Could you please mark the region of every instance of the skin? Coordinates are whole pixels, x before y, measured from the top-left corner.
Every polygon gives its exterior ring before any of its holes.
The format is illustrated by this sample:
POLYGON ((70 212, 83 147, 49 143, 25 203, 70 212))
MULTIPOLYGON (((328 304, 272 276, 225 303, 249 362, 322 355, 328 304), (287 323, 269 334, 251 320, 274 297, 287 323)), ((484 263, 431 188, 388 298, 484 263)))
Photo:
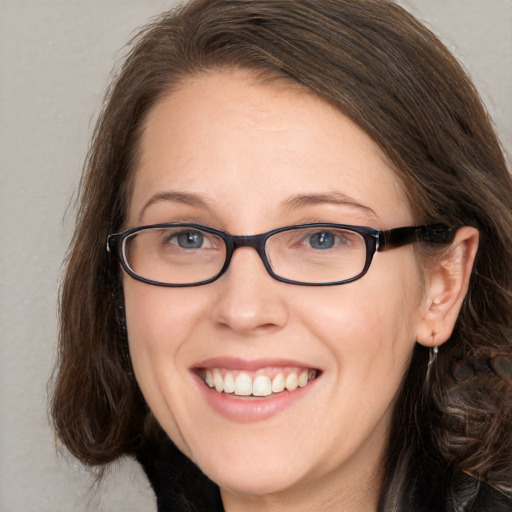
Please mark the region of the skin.
MULTIPOLYGON (((311 287, 284 284, 270 278, 253 248, 237 249, 227 273, 214 283, 192 288, 165 288, 147 285, 125 275, 124 286, 130 348, 137 380, 156 418, 178 447, 220 486, 226 511, 376 511, 382 475, 380 466, 395 398, 416 341, 437 346, 449 336, 463 297, 477 244, 477 233, 460 230, 451 253, 426 276, 413 245, 376 254, 367 276, 343 286, 311 287), (287 358, 323 372, 312 388, 290 406, 262 421, 240 422, 230 420, 213 410, 202 396, 190 369, 200 361, 225 355, 251 361, 263 358, 287 358)), ((141 143, 141 155, 130 202, 127 227, 164 222, 198 222, 235 234, 256 234, 282 226, 319 221, 364 225, 383 229, 416 224, 397 178, 376 144, 342 113, 314 95, 280 82, 262 83, 249 73, 225 71, 196 76, 171 93, 150 111, 141 143), (192 194, 195 199, 183 201, 160 197, 167 192, 192 194), (291 197, 316 195, 316 200, 291 201, 291 197)))

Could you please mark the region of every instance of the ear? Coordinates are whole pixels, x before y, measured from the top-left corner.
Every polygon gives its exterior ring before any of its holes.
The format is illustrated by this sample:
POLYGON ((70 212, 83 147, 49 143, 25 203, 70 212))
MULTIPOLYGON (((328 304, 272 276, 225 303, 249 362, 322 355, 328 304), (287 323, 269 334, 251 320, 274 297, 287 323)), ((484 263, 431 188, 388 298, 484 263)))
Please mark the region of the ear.
POLYGON ((451 335, 461 308, 463 301, 468 289, 471 274, 478 246, 479 234, 477 229, 469 226, 463 226, 457 230, 454 240, 448 249, 438 257, 434 256, 434 265, 427 271, 424 300, 424 307, 417 330, 416 337, 417 342, 428 347, 438 346, 447 341, 451 335))

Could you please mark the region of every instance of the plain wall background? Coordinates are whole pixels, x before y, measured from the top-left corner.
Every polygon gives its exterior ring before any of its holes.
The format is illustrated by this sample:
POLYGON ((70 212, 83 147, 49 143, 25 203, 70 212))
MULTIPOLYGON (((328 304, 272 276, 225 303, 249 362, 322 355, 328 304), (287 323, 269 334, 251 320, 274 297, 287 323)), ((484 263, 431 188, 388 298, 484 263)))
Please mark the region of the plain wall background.
MULTIPOLYGON (((155 510, 154 498, 146 480, 137 466, 128 460, 114 466, 103 486, 91 492, 92 481, 88 473, 71 457, 57 456, 47 417, 46 387, 54 359, 57 320, 56 301, 62 262, 72 231, 74 211, 68 207, 78 184, 88 142, 112 66, 122 54, 121 48, 147 19, 177 2, 161 0, 0 0, 0 405, 0 512, 73 512, 96 511, 150 512, 155 510)), ((401 4, 415 14, 440 36, 470 72, 496 124, 503 144, 510 153, 512 149, 512 0, 400 0, 401 4)))

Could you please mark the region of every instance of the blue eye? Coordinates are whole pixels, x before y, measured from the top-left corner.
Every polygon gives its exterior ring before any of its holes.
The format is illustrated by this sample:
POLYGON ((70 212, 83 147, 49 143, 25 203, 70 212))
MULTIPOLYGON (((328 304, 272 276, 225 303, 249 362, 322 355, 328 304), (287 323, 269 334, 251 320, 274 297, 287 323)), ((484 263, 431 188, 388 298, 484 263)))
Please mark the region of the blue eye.
POLYGON ((204 240, 204 236, 201 232, 195 231, 189 231, 185 232, 178 233, 172 236, 170 240, 172 244, 173 243, 184 249, 198 249, 203 247, 204 240))
POLYGON ((308 240, 310 245, 313 249, 324 250, 332 248, 335 245, 336 237, 334 233, 327 231, 319 231, 321 232, 316 232, 311 235, 308 240))

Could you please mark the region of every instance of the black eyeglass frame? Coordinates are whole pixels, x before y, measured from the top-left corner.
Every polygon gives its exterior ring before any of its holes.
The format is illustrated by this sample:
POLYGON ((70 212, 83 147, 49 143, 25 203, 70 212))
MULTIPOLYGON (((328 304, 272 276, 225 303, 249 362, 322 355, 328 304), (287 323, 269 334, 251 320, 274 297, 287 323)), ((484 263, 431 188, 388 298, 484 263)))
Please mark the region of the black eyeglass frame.
POLYGON ((261 234, 253 235, 234 235, 203 225, 191 223, 165 223, 161 224, 148 225, 131 228, 118 233, 110 234, 107 239, 107 251, 118 259, 126 273, 138 281, 153 285, 167 287, 188 287, 208 284, 218 279, 227 271, 234 251, 241 247, 250 247, 256 250, 270 276, 281 282, 305 286, 328 286, 344 284, 358 280, 367 273, 375 253, 418 242, 441 245, 447 245, 451 243, 459 226, 455 227, 439 223, 428 225, 401 227, 387 230, 380 230, 368 227, 330 223, 308 223, 278 228, 261 234), (222 239, 226 246, 226 256, 224 265, 216 275, 206 280, 183 284, 165 283, 145 278, 134 272, 127 263, 123 249, 125 240, 132 234, 149 229, 172 228, 190 228, 210 233, 222 239), (317 283, 303 282, 284 278, 276 274, 271 267, 265 251, 266 241, 272 236, 280 232, 296 230, 305 228, 319 228, 342 229, 358 233, 364 238, 366 247, 366 258, 363 270, 355 276, 345 280, 317 283))

